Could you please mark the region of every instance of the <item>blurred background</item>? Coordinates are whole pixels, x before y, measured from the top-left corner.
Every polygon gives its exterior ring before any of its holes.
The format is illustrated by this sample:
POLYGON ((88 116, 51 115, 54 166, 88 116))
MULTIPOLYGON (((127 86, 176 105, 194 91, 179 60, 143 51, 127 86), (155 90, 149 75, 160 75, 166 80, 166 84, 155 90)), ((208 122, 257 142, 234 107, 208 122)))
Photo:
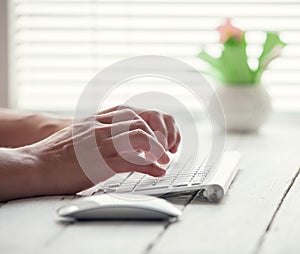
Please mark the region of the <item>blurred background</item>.
POLYGON ((187 63, 199 70, 205 70, 205 64, 196 57, 202 48, 214 55, 218 55, 220 50, 218 43, 219 35, 215 29, 228 17, 232 18, 232 24, 250 32, 246 35, 249 45, 247 50, 250 60, 256 58, 261 53, 261 44, 264 40, 264 31, 279 31, 282 40, 288 45, 282 50, 282 56, 274 61, 264 75, 262 81, 272 96, 274 111, 284 113, 300 113, 300 1, 296 0, 180 0, 145 0, 133 1, 117 0, 0 0, 1 26, 0 43, 1 93, 0 97, 2 105, 24 110, 53 112, 63 115, 72 114, 79 96, 86 83, 99 71, 113 63, 131 56, 153 54, 174 57, 187 63))

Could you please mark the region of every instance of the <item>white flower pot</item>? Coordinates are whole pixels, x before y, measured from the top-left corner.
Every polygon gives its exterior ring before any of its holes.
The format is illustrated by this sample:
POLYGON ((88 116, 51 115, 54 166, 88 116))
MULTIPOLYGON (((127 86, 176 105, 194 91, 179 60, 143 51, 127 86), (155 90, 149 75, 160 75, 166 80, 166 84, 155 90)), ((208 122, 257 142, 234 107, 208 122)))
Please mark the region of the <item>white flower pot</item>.
POLYGON ((227 131, 232 132, 252 132, 257 130, 268 118, 272 110, 271 99, 267 91, 263 86, 259 85, 243 85, 222 85, 218 87, 216 91, 223 106, 224 112, 225 113, 226 127, 227 131))

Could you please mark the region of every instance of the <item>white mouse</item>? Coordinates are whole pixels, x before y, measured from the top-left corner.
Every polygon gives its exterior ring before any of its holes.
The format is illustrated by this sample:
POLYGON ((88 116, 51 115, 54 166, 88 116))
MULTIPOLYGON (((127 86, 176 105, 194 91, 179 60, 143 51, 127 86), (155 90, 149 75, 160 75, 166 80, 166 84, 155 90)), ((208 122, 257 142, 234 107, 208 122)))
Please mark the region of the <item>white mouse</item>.
POLYGON ((163 199, 151 196, 134 194, 122 193, 115 194, 109 193, 111 194, 103 194, 80 198, 65 205, 59 208, 57 212, 60 216, 73 218, 79 220, 109 220, 113 219, 118 220, 159 220, 174 219, 180 216, 182 212, 172 204, 163 199))

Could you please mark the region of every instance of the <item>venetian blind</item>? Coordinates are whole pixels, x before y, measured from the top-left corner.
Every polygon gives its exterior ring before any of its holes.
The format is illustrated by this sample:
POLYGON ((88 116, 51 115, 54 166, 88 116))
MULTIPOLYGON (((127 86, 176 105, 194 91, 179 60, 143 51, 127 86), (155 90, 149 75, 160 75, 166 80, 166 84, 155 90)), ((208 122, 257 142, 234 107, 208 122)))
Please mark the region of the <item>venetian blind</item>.
POLYGON ((263 77, 263 84, 267 86, 273 99, 275 111, 300 111, 300 1, 292 0, 285 1, 271 0, 213 0, 209 1, 201 0, 141 0, 137 1, 91 0, 12 0, 11 7, 11 34, 12 83, 15 87, 17 107, 27 110, 39 110, 63 113, 70 113, 74 109, 79 95, 87 81, 98 71, 115 62, 131 56, 152 54, 170 56, 183 61, 199 69, 206 68, 196 56, 203 47, 214 54, 218 52, 218 34, 215 29, 227 17, 231 17, 233 24, 249 32, 247 38, 250 43, 247 54, 253 59, 259 55, 264 37, 262 30, 280 31, 281 39, 288 44, 282 53, 282 57, 274 61, 263 77))

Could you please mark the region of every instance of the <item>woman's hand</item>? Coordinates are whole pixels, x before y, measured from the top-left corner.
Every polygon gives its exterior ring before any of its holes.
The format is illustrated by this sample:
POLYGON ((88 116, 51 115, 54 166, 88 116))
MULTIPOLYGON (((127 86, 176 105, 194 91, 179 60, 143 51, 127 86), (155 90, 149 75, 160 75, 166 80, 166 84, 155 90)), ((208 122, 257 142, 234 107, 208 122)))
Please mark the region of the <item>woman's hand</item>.
MULTIPOLYGON (((125 107, 120 109, 117 107, 99 113, 95 116, 90 117, 72 125, 37 143, 19 149, 21 153, 26 155, 35 167, 35 172, 39 172, 38 180, 40 184, 34 184, 41 189, 36 190, 36 195, 72 194, 93 186, 94 184, 85 174, 79 164, 76 155, 74 147, 74 142, 79 145, 84 145, 84 141, 90 138, 96 137, 97 147, 105 162, 109 167, 112 174, 135 171, 151 175, 157 177, 164 175, 165 170, 155 163, 166 164, 170 161, 166 151, 176 152, 180 142, 180 134, 173 118, 170 116, 157 111, 147 111, 125 107), (131 157, 135 163, 130 162, 124 158, 124 154, 131 157), (145 152, 145 159, 139 156, 140 152, 145 152), (114 143, 121 144, 117 151, 114 143), (124 146, 129 139, 131 146, 124 146), (73 127, 76 132, 72 134, 73 127)), ((108 176, 105 165, 98 169, 99 179, 106 180, 108 176)), ((92 147, 85 147, 85 152, 89 152, 92 147)))

